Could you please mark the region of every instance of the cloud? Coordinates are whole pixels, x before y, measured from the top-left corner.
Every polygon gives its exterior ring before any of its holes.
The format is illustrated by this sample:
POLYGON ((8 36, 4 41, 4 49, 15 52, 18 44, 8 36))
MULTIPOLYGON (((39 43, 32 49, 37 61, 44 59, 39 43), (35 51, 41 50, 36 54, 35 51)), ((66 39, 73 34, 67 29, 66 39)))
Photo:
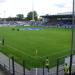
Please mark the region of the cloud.
POLYGON ((64 4, 56 4, 54 5, 60 8, 63 8, 64 6, 64 4))
POLYGON ((6 2, 6 0, 0 0, 0 3, 2 3, 6 2))
MULTIPOLYGON (((72 9, 72 0, 67 0, 69 1, 63 0, 33 0, 34 2, 34 10, 37 11, 37 12, 39 16, 47 14, 54 14, 66 12, 70 12, 72 9)), ((11 16, 17 16, 15 15, 20 13, 25 15, 26 16, 28 12, 30 12, 32 9, 32 0, 0 0, 0 3, 2 2, 2 4, 0 4, 0 8, 0 13, 2 13, 2 15, 0 15, 0 17, 5 14, 3 14, 5 10, 6 12, 6 17, 11 16)))

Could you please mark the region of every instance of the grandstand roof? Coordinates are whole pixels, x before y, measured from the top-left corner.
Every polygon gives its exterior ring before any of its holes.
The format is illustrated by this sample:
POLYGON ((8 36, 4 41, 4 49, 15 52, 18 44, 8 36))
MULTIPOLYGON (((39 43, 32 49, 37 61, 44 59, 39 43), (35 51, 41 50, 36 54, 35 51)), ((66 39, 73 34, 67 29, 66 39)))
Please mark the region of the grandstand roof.
POLYGON ((61 17, 67 18, 65 17, 69 18, 72 17, 72 12, 63 12, 65 13, 60 13, 53 15, 48 15, 42 16, 40 17, 47 18, 54 18, 58 17, 59 19, 59 17, 63 18, 61 17))
POLYGON ((72 15, 72 12, 65 12, 63 13, 59 13, 56 15, 72 15))

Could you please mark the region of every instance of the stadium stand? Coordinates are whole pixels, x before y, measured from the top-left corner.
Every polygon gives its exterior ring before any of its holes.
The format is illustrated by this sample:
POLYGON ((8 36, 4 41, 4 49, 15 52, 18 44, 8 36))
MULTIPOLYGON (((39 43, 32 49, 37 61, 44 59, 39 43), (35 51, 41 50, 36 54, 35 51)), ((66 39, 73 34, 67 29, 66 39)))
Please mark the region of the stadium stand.
POLYGON ((72 13, 68 12, 64 13, 60 13, 55 15, 49 15, 41 16, 44 20, 44 24, 46 25, 50 25, 48 26, 52 25, 65 26, 65 25, 70 26, 72 25, 72 13), (46 20, 46 21, 45 22, 45 20, 46 20))

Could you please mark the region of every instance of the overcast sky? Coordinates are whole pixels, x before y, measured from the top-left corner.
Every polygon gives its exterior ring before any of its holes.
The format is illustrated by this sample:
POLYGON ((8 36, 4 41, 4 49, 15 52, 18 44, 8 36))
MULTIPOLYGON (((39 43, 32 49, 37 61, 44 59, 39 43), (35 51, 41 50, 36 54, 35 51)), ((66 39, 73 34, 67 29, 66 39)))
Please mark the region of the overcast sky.
MULTIPOLYGON (((38 15, 40 16, 41 15, 50 14, 54 14, 66 12, 71 12, 72 10, 72 0, 33 0, 33 2, 34 10, 37 11, 38 15)), ((32 0, 0 0, 0 17, 13 17, 11 16, 15 17, 17 13, 18 14, 24 14, 25 18, 26 17, 28 12, 32 10, 32 0)))

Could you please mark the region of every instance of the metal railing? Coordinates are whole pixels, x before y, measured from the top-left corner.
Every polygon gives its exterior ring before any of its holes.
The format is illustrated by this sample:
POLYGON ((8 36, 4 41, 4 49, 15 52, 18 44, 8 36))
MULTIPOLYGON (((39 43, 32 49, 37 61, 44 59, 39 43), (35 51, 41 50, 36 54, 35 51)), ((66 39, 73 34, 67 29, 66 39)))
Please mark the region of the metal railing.
MULTIPOLYGON (((26 67, 25 61, 23 60, 22 59, 22 64, 23 66, 20 65, 15 62, 14 57, 8 58, 10 57, 6 58, 3 58, 4 56, 1 57, 0 55, 0 67, 1 65, 0 69, 1 67, 6 73, 7 71, 8 75, 34 75, 36 74, 32 72, 32 68, 31 70, 27 70, 26 67)), ((65 57, 60 57, 62 58, 59 58, 55 61, 57 61, 56 64, 58 64, 54 67, 49 69, 49 73, 46 67, 45 66, 44 62, 42 62, 42 68, 37 68, 38 70, 37 71, 37 75, 48 75, 46 74, 51 75, 64 75, 64 63, 65 57)), ((34 72, 37 70, 33 70, 34 72)), ((75 68, 74 67, 74 69, 75 69, 75 68)))

